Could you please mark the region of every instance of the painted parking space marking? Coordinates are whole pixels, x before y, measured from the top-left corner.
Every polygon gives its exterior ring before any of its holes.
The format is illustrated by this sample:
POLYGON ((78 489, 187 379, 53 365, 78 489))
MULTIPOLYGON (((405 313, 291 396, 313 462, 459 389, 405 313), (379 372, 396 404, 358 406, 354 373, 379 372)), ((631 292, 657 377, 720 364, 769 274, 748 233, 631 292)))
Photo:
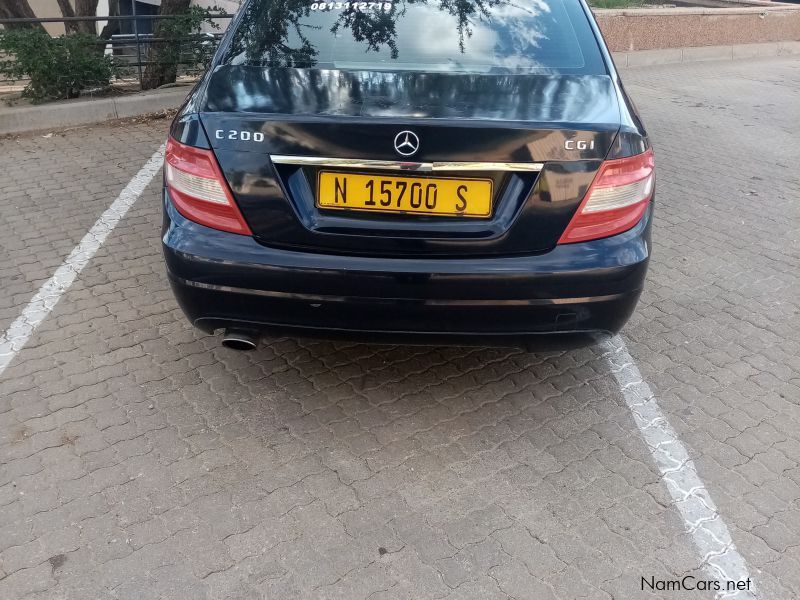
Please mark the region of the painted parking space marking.
POLYGON ((729 600, 743 600, 757 598, 747 566, 732 540, 728 529, 707 489, 701 480, 690 456, 659 406, 656 398, 649 386, 644 380, 623 339, 618 334, 603 344, 604 353, 640 433, 661 474, 661 478, 683 519, 686 530, 691 536, 702 559, 701 565, 709 575, 719 582, 721 590, 716 593, 717 598, 729 600), (749 590, 727 590, 728 582, 748 582, 749 590))
MULTIPOLYGON (((752 585, 748 591, 726 591, 727 582, 750 581, 749 569, 732 540, 727 527, 697 472, 693 462, 660 408, 652 391, 641 375, 622 338, 617 335, 602 346, 604 353, 641 435, 659 469, 663 481, 683 519, 686 530, 690 533, 702 559, 702 565, 712 578, 720 582, 722 588, 717 598, 743 600, 757 597, 752 585)), ((20 315, 0 338, 0 376, 26 344, 38 326, 43 322, 110 234, 144 191, 161 168, 165 149, 162 145, 131 180, 54 273, 40 288, 20 315)))
POLYGON ((87 233, 50 278, 44 283, 26 306, 21 314, 0 337, 0 374, 1 376, 13 359, 26 344, 37 327, 42 323, 119 222, 140 196, 161 168, 163 161, 165 145, 162 145, 129 182, 110 206, 98 219, 87 233))

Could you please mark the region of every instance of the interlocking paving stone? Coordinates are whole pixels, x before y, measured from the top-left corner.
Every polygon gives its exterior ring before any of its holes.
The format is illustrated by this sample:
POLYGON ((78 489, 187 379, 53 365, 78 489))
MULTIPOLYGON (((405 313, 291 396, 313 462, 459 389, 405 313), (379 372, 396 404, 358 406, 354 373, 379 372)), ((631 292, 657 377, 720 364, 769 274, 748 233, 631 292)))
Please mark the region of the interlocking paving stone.
MULTIPOLYGON (((709 592, 641 592, 641 576, 670 580, 688 573, 703 577, 700 561, 604 360, 597 348, 536 355, 505 348, 398 347, 287 339, 269 339, 256 353, 236 353, 187 325, 166 284, 160 249, 159 181, 153 182, 2 376, 0 387, 0 599, 286 598, 712 598, 709 592)), ((631 353, 687 448, 766 599, 800 596, 800 324, 798 131, 800 120, 800 62, 794 57, 719 63, 698 63, 628 70, 624 79, 649 124, 658 160, 658 202, 652 267, 641 305, 624 333, 631 353)), ((78 129, 59 134, 0 140, 2 248, 0 322, 5 328, 163 140, 166 122, 78 129)))

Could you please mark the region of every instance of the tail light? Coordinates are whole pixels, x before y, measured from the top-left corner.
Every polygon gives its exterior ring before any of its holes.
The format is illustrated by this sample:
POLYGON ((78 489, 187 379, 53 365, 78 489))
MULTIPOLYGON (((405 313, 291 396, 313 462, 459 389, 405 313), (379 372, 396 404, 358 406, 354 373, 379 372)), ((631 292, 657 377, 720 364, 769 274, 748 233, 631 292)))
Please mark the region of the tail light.
POLYGON ((654 158, 652 148, 642 153, 629 157, 604 161, 579 208, 559 240, 560 244, 572 243, 602 238, 621 233, 633 227, 643 216, 652 197, 654 186, 654 158))
POLYGON ((169 138, 166 149, 165 162, 165 177, 170 196, 177 210, 186 218, 203 225, 216 229, 244 235, 252 235, 236 204, 211 150, 187 146, 169 138))

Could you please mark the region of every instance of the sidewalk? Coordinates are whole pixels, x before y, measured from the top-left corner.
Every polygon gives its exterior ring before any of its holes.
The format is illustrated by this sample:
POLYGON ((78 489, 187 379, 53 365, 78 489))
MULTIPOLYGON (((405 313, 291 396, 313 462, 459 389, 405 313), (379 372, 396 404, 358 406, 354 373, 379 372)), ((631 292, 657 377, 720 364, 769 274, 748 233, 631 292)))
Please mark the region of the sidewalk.
POLYGON ((179 107, 193 87, 183 86, 138 93, 118 97, 93 99, 80 99, 27 106, 9 106, 0 105, 0 135, 22 133, 32 131, 55 129, 86 125, 145 115, 179 107))

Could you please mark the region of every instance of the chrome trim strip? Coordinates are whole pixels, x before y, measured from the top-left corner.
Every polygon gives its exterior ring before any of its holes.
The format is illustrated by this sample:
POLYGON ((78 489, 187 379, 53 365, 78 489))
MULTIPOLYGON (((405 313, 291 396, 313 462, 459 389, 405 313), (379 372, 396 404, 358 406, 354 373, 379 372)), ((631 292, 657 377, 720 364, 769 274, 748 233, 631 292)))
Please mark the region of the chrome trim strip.
POLYGON ((441 171, 517 171, 538 172, 544 168, 544 163, 498 162, 471 162, 449 161, 428 162, 394 161, 321 157, 293 156, 287 155, 271 155, 272 163, 305 166, 320 166, 336 168, 377 169, 424 172, 441 171))

